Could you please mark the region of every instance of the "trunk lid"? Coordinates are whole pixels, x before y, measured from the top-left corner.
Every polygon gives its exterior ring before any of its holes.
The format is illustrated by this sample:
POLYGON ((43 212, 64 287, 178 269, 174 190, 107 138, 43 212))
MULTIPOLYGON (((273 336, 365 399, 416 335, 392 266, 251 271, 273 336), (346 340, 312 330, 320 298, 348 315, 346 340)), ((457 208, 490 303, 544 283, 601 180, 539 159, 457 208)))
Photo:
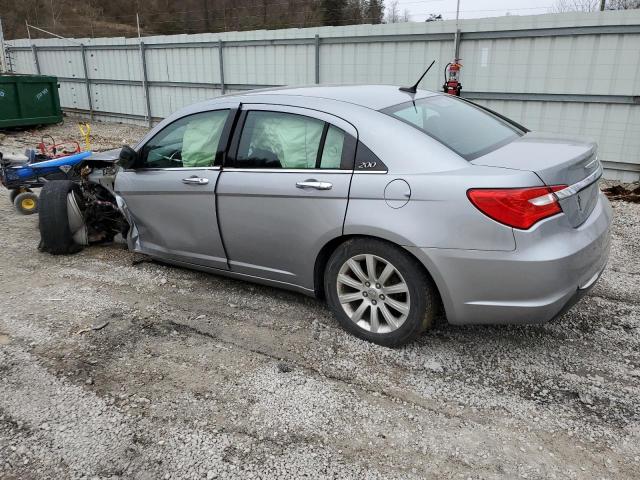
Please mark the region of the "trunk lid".
POLYGON ((529 132, 518 139, 488 154, 473 160, 471 164, 528 171, 532 171, 547 185, 565 185, 572 186, 578 184, 591 176, 592 182, 586 181, 587 185, 578 185, 577 191, 566 197, 560 199, 560 205, 574 228, 580 225, 589 217, 597 201, 599 187, 597 178, 601 170, 600 163, 597 159, 597 146, 595 142, 584 139, 567 137, 559 135, 529 132))

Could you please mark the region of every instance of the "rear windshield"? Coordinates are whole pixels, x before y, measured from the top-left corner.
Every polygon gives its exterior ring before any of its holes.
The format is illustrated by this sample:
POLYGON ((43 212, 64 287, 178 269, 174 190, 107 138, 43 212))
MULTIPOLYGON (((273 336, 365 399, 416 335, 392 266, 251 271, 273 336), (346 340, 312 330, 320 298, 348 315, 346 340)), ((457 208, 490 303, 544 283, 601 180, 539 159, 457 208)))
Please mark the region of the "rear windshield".
POLYGON ((467 160, 472 160, 504 145, 512 141, 523 133, 519 130, 505 121, 476 106, 448 95, 440 95, 407 102, 386 108, 382 112, 390 115, 422 131, 443 144, 467 160))

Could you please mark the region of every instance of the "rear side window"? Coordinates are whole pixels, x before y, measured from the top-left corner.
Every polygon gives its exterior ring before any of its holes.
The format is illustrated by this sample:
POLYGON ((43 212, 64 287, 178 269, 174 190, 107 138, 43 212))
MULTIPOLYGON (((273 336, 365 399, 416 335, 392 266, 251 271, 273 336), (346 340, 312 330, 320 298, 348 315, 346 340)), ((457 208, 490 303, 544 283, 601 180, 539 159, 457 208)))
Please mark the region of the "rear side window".
POLYGON ((321 168, 336 169, 340 169, 342 161, 344 144, 345 142, 345 133, 341 130, 333 126, 328 126, 326 134, 325 142, 323 146, 319 167, 321 168))
POLYGON ((451 96, 440 95, 403 103, 387 108, 381 111, 422 131, 443 144, 467 160, 472 160, 513 141, 522 134, 519 130, 495 116, 481 109, 451 96))
POLYGON ((345 132, 321 120, 301 115, 280 112, 262 111, 249 111, 247 115, 240 139, 235 166, 242 168, 325 169, 340 169, 345 143, 345 132))

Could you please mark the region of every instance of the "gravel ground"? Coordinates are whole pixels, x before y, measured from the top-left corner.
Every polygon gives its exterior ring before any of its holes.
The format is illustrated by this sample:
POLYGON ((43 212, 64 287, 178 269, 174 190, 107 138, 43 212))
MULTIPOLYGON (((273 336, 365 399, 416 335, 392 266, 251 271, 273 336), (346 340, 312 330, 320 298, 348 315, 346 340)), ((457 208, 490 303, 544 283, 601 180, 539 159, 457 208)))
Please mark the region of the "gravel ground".
MULTIPOLYGON (((297 294, 148 262, 134 264, 135 256, 119 245, 88 248, 76 255, 56 257, 38 252, 37 217, 16 214, 2 189, 0 264, 0 479, 121 478, 152 479, 203 478, 517 478, 638 478, 640 463, 640 205, 616 202, 611 257, 607 270, 592 293, 560 320, 542 326, 456 327, 442 323, 410 346, 393 350, 366 343, 344 333, 323 303, 297 294), (107 323, 102 329, 80 332, 107 323)), ((103 149, 136 140, 145 130, 121 125, 94 124, 103 149)), ((9 133, 2 144, 38 141, 39 133, 9 133)), ((53 132, 73 131, 71 127, 53 127, 53 132)))

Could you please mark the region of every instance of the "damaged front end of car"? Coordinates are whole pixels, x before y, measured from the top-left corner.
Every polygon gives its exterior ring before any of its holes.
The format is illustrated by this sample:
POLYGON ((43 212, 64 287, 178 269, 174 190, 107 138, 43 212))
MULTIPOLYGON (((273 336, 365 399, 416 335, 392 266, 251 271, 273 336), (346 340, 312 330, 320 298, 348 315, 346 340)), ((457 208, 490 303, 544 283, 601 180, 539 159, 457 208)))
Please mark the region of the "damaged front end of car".
POLYGON ((79 190, 70 192, 67 198, 67 212, 69 225, 74 241, 80 245, 87 245, 95 243, 110 243, 119 235, 125 239, 129 228, 129 224, 120 211, 117 202, 115 192, 104 186, 110 179, 109 177, 115 178, 115 167, 109 167, 98 169, 101 182, 96 182, 92 176, 95 168, 87 165, 82 168, 79 190))
POLYGON ((77 166, 79 174, 76 181, 55 181, 45 183, 41 193, 40 229, 41 237, 40 250, 55 254, 73 253, 88 245, 118 242, 125 243, 134 251, 138 243, 136 230, 123 200, 115 191, 115 180, 119 167, 118 163, 120 148, 106 152, 94 154, 77 166), (65 211, 67 224, 63 226, 64 221, 65 211))

